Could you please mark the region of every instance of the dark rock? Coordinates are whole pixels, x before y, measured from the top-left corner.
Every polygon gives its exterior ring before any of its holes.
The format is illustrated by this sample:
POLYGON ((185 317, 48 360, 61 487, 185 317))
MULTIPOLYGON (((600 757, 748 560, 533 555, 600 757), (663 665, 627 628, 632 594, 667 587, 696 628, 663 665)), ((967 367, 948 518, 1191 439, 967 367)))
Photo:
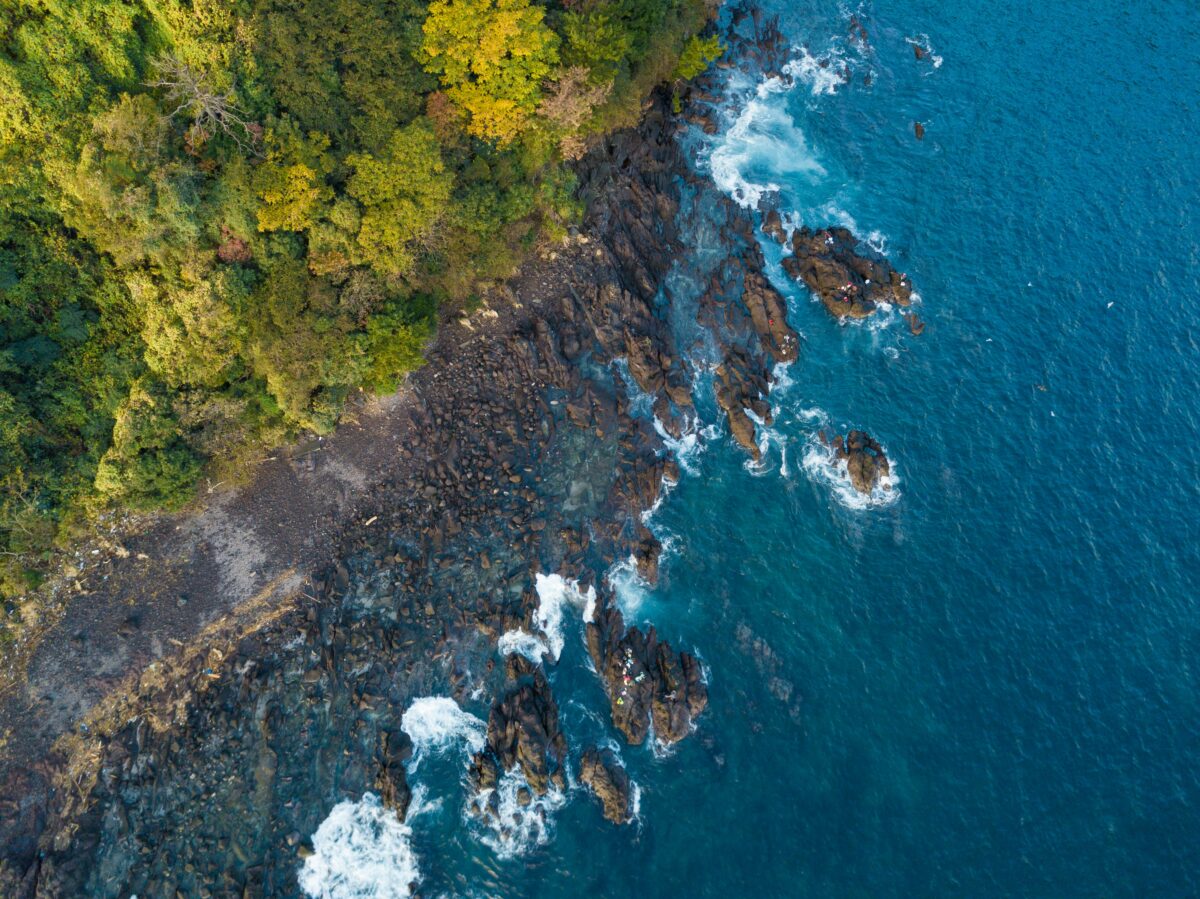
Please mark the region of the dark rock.
POLYGON ((653 723, 656 738, 667 744, 683 739, 690 731, 691 723, 707 706, 707 692, 698 662, 686 652, 675 653, 667 642, 659 640, 652 625, 644 635, 638 627, 626 629, 621 614, 605 594, 599 599, 595 619, 587 624, 587 640, 589 651, 609 693, 613 723, 632 745, 644 742, 653 723))
POLYGON ((631 820, 630 797, 630 779, 617 757, 610 749, 599 750, 591 747, 584 752, 581 760, 580 779, 600 800, 605 818, 616 824, 625 824, 631 820))
POLYGON ((845 228, 832 227, 815 231, 805 228, 798 229, 793 235, 793 255, 784 258, 783 267, 792 277, 802 281, 814 292, 829 311, 834 315, 858 318, 869 316, 884 302, 906 307, 911 303, 912 286, 907 277, 894 269, 888 262, 845 228))
POLYGON ((561 767, 568 745, 559 727, 558 710, 547 680, 540 670, 535 670, 531 681, 515 688, 493 704, 488 720, 487 745, 499 769, 504 771, 519 767, 530 787, 538 795, 546 794, 549 786, 551 772, 561 767))
POLYGON ((787 242, 787 233, 785 229, 780 215, 778 211, 774 209, 770 209, 765 213, 761 229, 765 233, 771 237, 782 246, 787 242))
POLYGON ((797 359, 799 342, 798 337, 788 324, 786 302, 760 272, 747 270, 743 280, 742 300, 750 314, 754 329, 759 336, 764 349, 780 362, 789 362, 797 359))
POLYGON ((863 494, 870 494, 883 478, 890 474, 890 464, 881 445, 866 433, 860 430, 851 430, 844 440, 840 434, 834 437, 831 444, 834 451, 834 460, 846 462, 848 474, 855 490, 863 494))

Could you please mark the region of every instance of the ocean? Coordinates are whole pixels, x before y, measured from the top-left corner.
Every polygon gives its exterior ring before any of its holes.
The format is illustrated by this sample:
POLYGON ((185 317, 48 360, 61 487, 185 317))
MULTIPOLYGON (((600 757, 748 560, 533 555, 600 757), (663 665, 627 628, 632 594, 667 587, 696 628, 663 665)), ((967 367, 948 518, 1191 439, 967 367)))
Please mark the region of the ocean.
MULTIPOLYGON (((501 835, 464 816, 466 754, 481 742, 487 702, 463 709, 441 696, 415 702, 404 722, 417 747, 408 775, 418 795, 403 824, 368 797, 338 806, 316 835, 299 882, 314 896, 407 896, 414 876, 424 897, 1189 896, 1200 894, 1200 335, 1200 8, 1188 0, 977 3, 881 0, 852 8, 824 0, 766 0, 792 50, 776 80, 737 57, 722 71, 719 131, 685 139, 696 169, 748 206, 764 198, 800 225, 848 225, 914 280, 927 330, 916 337, 894 311, 861 323, 840 323, 779 267, 779 249, 762 234, 770 278, 789 299, 789 320, 802 336, 800 359, 780 372, 757 466, 724 433, 706 376, 697 381, 700 421, 680 444, 683 477, 648 519, 666 546, 657 587, 640 584, 627 566, 611 572, 624 611, 703 659, 712 700, 694 735, 666 751, 620 744, 582 640, 586 600, 558 578, 539 583, 558 663, 549 672, 574 757, 589 742, 617 748, 638 790, 636 822, 614 828, 580 786, 542 800, 540 815, 506 804, 516 834, 501 835), (879 439, 895 464, 893 489, 862 500, 826 463, 816 433, 859 427, 879 439), (849 35, 851 14, 867 29, 866 45, 849 35)), ((668 286, 677 334, 692 334, 688 303, 712 243, 711 199, 699 191, 681 211, 688 246, 668 286)))

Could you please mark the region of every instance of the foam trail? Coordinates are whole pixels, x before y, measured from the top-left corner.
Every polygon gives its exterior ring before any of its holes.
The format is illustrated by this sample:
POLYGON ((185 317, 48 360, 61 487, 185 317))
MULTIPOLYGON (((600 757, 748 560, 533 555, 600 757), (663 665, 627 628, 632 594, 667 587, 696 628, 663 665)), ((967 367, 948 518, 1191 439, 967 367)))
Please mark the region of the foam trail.
POLYGON ((483 749, 486 736, 486 724, 475 716, 461 709, 455 701, 448 697, 431 696, 415 699, 402 716, 401 727, 413 742, 413 756, 408 766, 409 773, 415 771, 425 753, 447 749, 461 742, 473 753, 483 749))
POLYGON ((647 582, 638 574, 635 557, 631 556, 626 559, 615 563, 605 575, 613 591, 619 610, 627 620, 635 616, 648 595, 650 588, 647 582))
POLYGON ((832 95, 846 84, 843 75, 847 63, 840 51, 834 49, 821 58, 814 57, 807 48, 800 48, 800 55, 783 66, 782 73, 809 87, 812 96, 832 95))
POLYGON ((540 664, 544 655, 550 651, 546 644, 539 638, 521 629, 505 631, 498 641, 497 646, 500 655, 518 654, 523 656, 536 664, 540 664))
MULTIPOLYGON (((664 445, 672 454, 678 464, 681 471, 691 475, 697 474, 696 460, 705 448, 705 443, 701 439, 702 434, 696 430, 694 421, 689 421, 686 430, 677 438, 670 435, 666 430, 659 418, 655 416, 653 420, 655 430, 661 439, 664 445)), ((659 498, 661 502, 662 493, 659 498)))
POLYGON ((577 581, 568 581, 558 574, 547 575, 538 573, 535 578, 535 587, 540 601, 536 616, 536 623, 545 636, 547 645, 554 660, 558 661, 565 643, 562 627, 564 607, 569 604, 582 607, 584 621, 590 621, 594 618, 596 597, 594 588, 590 587, 586 592, 580 591, 577 581))
POLYGON ((789 114, 764 100, 751 99, 709 154, 709 167, 713 179, 719 188, 745 208, 756 208, 764 194, 778 191, 780 187, 775 178, 790 179, 801 176, 815 182, 827 173, 809 149, 804 135, 789 114))
POLYGON ((419 867, 410 842, 412 831, 392 810, 386 809, 374 794, 366 793, 358 802, 344 801, 334 807, 312 837, 314 853, 305 859, 298 876, 300 888, 312 899, 406 899, 412 895, 412 888, 420 879, 419 867))

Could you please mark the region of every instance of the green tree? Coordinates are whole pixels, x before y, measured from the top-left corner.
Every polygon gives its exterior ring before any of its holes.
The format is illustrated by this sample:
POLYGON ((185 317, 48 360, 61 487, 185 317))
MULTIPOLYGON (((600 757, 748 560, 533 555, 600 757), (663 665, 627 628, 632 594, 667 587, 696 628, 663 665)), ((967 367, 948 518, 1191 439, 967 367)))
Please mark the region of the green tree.
POLYGON ((182 437, 165 392, 159 385, 143 380, 136 383, 117 414, 113 430, 113 444, 100 461, 95 478, 96 491, 102 498, 123 503, 126 507, 139 510, 161 507, 178 507, 190 498, 192 489, 201 469, 201 461, 182 437))
POLYGON ((692 36, 684 46, 673 74, 673 79, 680 79, 689 80, 698 76, 707 70, 711 63, 720 57, 726 48, 721 44, 718 35, 713 35, 708 38, 702 38, 698 36, 692 36))
POLYGON ((346 162, 355 171, 347 183, 347 192, 359 202, 363 209, 357 240, 362 259, 382 274, 392 275, 407 272, 413 265, 412 244, 427 235, 434 223, 443 212, 451 194, 454 177, 446 168, 436 136, 428 120, 422 118, 394 132, 385 153, 378 157, 362 154, 348 155, 346 162))
POLYGON ((544 23, 544 10, 524 0, 433 0, 423 27, 424 40, 420 51, 427 71, 438 74, 449 97, 469 114, 468 132, 504 146, 516 138, 541 99, 541 84, 558 61, 559 37, 544 23))

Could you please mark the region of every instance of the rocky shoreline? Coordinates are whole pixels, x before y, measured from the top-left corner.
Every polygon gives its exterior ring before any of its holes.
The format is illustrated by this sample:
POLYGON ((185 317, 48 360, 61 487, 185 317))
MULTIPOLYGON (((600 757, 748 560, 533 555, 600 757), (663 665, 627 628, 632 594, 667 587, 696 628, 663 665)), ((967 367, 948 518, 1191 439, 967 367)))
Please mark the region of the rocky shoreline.
MULTIPOLYGON (((14 896, 291 894, 303 842, 339 798, 373 789, 402 815, 410 798, 403 772, 409 743, 398 722, 415 695, 494 695, 486 749, 472 765, 478 787, 505 769, 519 770, 534 794, 561 780, 568 749, 545 673, 525 662, 494 665, 495 641, 509 629, 536 632, 534 576, 547 570, 598 590, 586 642, 610 697, 612 722, 629 742, 683 740, 708 702, 700 665, 649 630, 626 626, 602 575, 618 560, 632 556, 642 577, 654 581, 661 547, 640 518, 678 473, 649 421, 630 415, 631 390, 647 394, 666 431, 679 434, 694 417, 690 388, 697 376, 673 341, 661 288, 680 247, 675 229, 682 182, 690 176, 674 136, 677 126, 662 95, 649 105, 640 129, 615 136, 593 151, 580 170, 590 212, 582 232, 531 265, 488 301, 487 327, 468 321, 448 323, 418 377, 381 463, 319 575, 293 572, 237 618, 220 619, 184 650, 157 661, 91 708, 46 757, 11 752, 3 772, 0 893, 14 896), (631 385, 612 367, 625 359, 631 385)), ((765 281, 749 215, 725 202, 729 251, 699 303, 699 317, 712 331, 723 355, 716 386, 735 438, 756 456, 755 426, 745 409, 766 420, 771 367, 799 352, 782 298, 765 281)), ((611 758, 589 758, 588 778, 612 820, 620 817, 621 773, 611 758)))

